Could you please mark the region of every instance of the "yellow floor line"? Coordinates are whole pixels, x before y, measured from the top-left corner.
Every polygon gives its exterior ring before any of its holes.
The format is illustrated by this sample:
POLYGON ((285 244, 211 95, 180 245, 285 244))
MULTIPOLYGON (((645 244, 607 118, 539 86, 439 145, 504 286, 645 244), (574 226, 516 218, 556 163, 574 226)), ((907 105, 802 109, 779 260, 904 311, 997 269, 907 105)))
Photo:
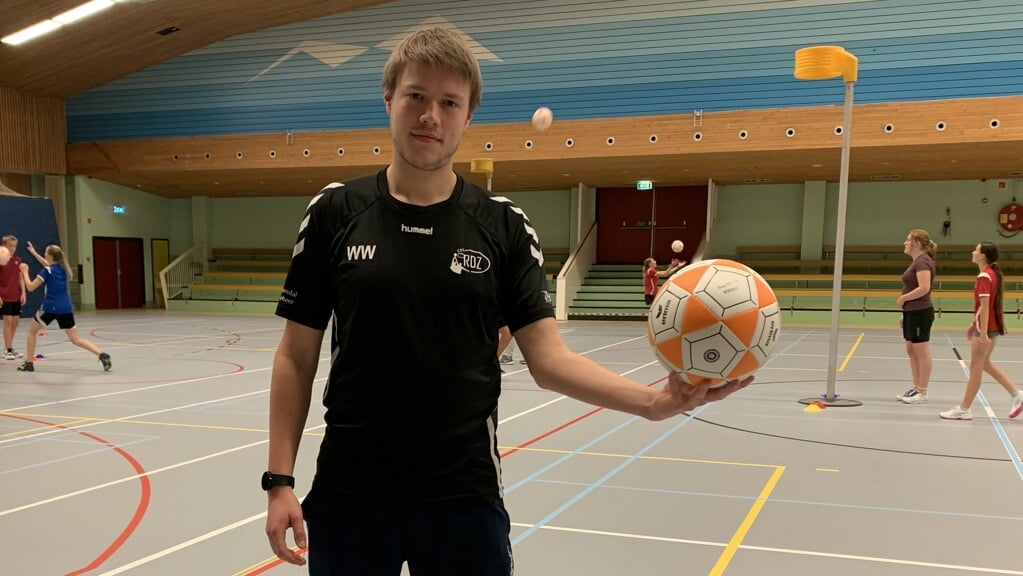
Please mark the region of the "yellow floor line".
POLYGON ((724 572, 761 510, 766 501, 777 484, 785 468, 779 465, 775 470, 771 477, 765 485, 760 494, 743 521, 730 540, 715 565, 707 576, 721 576, 724 572))
MULTIPOLYGON (((579 455, 618 458, 624 459, 634 457, 639 460, 663 461, 734 466, 764 468, 775 468, 779 467, 775 465, 740 462, 718 461, 670 457, 648 456, 640 456, 636 457, 631 454, 601 453, 597 452, 576 452, 568 450, 548 449, 527 447, 525 448, 517 448, 516 451, 523 452, 535 452, 559 454, 568 454, 573 453, 579 455)), ((515 448, 511 446, 500 447, 500 445, 498 449, 502 451, 515 448)))
POLYGON ((864 338, 865 334, 861 332, 859 336, 846 356, 844 360, 838 369, 838 373, 843 371, 855 352, 858 346, 864 338))

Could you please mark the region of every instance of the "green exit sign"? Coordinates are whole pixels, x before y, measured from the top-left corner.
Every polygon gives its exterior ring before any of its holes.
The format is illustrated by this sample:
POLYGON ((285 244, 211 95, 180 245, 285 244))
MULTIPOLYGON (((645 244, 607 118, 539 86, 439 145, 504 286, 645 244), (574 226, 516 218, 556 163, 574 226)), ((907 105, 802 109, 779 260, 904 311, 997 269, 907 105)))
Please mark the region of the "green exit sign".
POLYGON ((653 190, 653 182, 648 180, 641 180, 636 182, 636 190, 653 190))

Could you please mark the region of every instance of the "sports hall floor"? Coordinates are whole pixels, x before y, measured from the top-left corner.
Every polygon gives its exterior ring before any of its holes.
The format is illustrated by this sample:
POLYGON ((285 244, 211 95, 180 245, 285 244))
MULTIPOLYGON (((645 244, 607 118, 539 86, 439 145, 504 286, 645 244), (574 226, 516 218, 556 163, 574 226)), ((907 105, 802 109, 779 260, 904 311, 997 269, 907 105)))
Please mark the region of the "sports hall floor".
MULTIPOLYGON (((690 416, 654 423, 585 405, 536 388, 524 365, 514 364, 504 377, 499 434, 517 573, 524 576, 682 575, 894 575, 1023 574, 1023 419, 1007 420, 1008 397, 993 381, 985 385, 972 422, 942 422, 936 413, 958 402, 966 376, 953 348, 968 356, 963 333, 937 330, 931 343, 935 361, 930 404, 907 406, 893 399, 908 386, 909 368, 898 331, 844 327, 839 345, 837 388, 842 397, 863 401, 860 407, 808 412, 796 400, 825 392, 829 331, 825 328, 786 327, 771 362, 761 370, 754 385, 723 402, 697 409, 690 416)), ((147 312, 78 314, 79 328, 113 356, 114 370, 105 374, 92 356, 69 345, 62 333, 52 331, 40 340, 43 357, 34 374, 17 373, 14 361, 0 364, 0 574, 5 576, 92 575, 303 575, 306 569, 274 564, 263 533, 265 498, 257 483, 266 462, 267 396, 272 357, 283 323, 272 317, 147 312)), ((642 322, 569 322, 560 325, 570 347, 642 384, 660 385, 665 375, 647 348, 642 322)), ((321 406, 314 404, 298 462, 299 495, 306 492, 322 428, 321 406)), ((994 356, 1017 381, 1023 381, 1023 336, 1003 337, 994 356)), ((325 348, 313 398, 322 391, 328 356, 325 348)))

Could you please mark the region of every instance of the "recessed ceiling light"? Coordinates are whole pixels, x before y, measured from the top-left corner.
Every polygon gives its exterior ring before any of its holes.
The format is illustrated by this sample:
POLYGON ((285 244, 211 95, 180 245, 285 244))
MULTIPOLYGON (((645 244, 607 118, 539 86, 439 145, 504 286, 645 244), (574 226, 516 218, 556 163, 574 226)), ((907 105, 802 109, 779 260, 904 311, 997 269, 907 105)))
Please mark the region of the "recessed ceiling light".
POLYGON ((569 173, 562 173, 561 176, 566 177, 568 177, 572 175, 569 173))
POLYGON ((810 166, 813 168, 819 168, 823 167, 823 164, 821 163, 814 163, 810 166))

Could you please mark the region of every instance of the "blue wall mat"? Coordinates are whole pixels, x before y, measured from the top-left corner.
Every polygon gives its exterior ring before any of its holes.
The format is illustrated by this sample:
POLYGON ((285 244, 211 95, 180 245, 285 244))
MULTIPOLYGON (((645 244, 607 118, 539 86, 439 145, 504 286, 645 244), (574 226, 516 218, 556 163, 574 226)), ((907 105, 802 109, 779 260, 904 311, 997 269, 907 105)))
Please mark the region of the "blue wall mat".
MULTIPOLYGON (((53 204, 50 199, 9 196, 0 196, 0 236, 10 234, 16 236, 19 242, 16 255, 29 264, 29 279, 34 279, 41 267, 40 263, 28 253, 27 246, 29 240, 42 256, 47 245, 60 243, 53 204)), ((28 293, 27 304, 23 306, 21 317, 26 318, 32 317, 43 301, 44 287, 40 286, 36 291, 28 293)), ((16 338, 25 335, 21 329, 16 338)))

